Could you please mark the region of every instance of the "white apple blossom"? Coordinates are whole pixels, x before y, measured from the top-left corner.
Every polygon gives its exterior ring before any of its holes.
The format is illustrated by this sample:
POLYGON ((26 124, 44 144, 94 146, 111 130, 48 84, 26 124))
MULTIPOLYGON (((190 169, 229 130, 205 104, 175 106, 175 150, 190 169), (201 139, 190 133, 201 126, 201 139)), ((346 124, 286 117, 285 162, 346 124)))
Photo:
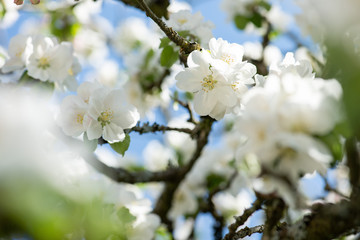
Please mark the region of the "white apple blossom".
POLYGON ((68 96, 62 101, 59 119, 59 123, 64 133, 70 136, 78 136, 83 133, 86 129, 83 123, 84 116, 86 113, 88 109, 88 105, 81 98, 81 97, 75 95, 72 95, 68 96))
POLYGON ((59 116, 58 120, 59 124, 64 132, 66 134, 70 136, 78 136, 83 133, 86 129, 83 121, 84 117, 88 110, 89 106, 89 99, 92 93, 97 89, 101 87, 99 84, 88 82, 84 82, 78 87, 77 91, 78 95, 72 95, 65 97, 61 104, 59 116))
POLYGON ((212 33, 212 29, 215 27, 213 23, 209 21, 203 23, 203 15, 199 12, 193 14, 188 10, 181 10, 170 14, 169 18, 166 22, 168 26, 173 28, 176 31, 180 32, 184 31, 188 31, 190 35, 196 36, 193 40, 197 40, 202 46, 207 46, 209 40, 213 37, 212 33))
POLYGON ((256 72, 255 66, 249 63, 242 61, 243 49, 240 45, 231 44, 221 39, 216 40, 212 39, 210 42, 210 51, 193 51, 188 58, 188 68, 181 72, 175 77, 177 81, 177 87, 185 91, 194 93, 194 107, 196 112, 202 116, 208 115, 218 120, 222 118, 226 112, 232 111, 234 108, 239 106, 239 102, 242 96, 248 89, 247 84, 251 84, 255 82, 252 78, 256 72))
POLYGON ((277 71, 272 70, 263 87, 250 90, 245 95, 242 102, 244 109, 236 125, 238 130, 247 137, 247 142, 238 149, 237 160, 243 160, 253 156, 265 168, 281 176, 285 176, 292 184, 296 185, 297 180, 304 174, 316 171, 324 175, 332 159, 330 151, 314 136, 321 136, 329 133, 339 121, 341 117, 339 102, 342 94, 341 86, 335 79, 327 80, 315 78, 307 62, 296 62, 292 56, 288 54, 286 60, 277 66, 277 71))
POLYGON ((274 28, 280 31, 284 31, 288 30, 289 26, 291 23, 293 19, 292 16, 283 11, 283 9, 277 4, 273 4, 270 10, 266 13, 266 17, 269 22, 271 23, 274 28))
POLYGON ((89 111, 84 117, 84 124, 87 130, 87 135, 89 140, 100 138, 101 136, 110 143, 121 141, 125 138, 125 134, 123 130, 135 126, 140 117, 136 109, 125 102, 123 98, 123 92, 120 90, 115 90, 109 91, 106 89, 96 89, 93 93, 89 101, 89 111))
POLYGON ((23 35, 16 35, 10 40, 8 52, 9 56, 4 66, 1 68, 2 72, 6 73, 17 70, 22 69, 24 69, 30 55, 33 51, 33 47, 31 43, 32 39, 33 38, 23 35))
POLYGON ((243 189, 237 194, 235 196, 230 193, 226 191, 225 192, 221 192, 215 195, 212 200, 215 206, 216 210, 220 212, 227 220, 230 224, 233 220, 233 216, 240 216, 243 214, 244 210, 250 207, 252 202, 253 197, 250 193, 249 191, 243 189))
POLYGON ((243 45, 245 50, 244 55, 246 57, 250 59, 259 60, 263 57, 263 47, 261 43, 259 42, 245 42, 243 45))
POLYGON ((61 82, 67 77, 69 69, 71 69, 72 61, 72 49, 70 44, 64 43, 58 44, 56 39, 48 37, 37 36, 32 39, 33 48, 33 52, 30 56, 28 61, 26 67, 28 71, 28 75, 36 79, 43 81, 57 82, 61 82))
POLYGON ((310 62, 305 60, 301 60, 297 61, 294 57, 294 53, 288 52, 282 62, 271 65, 269 70, 270 74, 275 74, 280 75, 289 73, 293 73, 296 74, 301 77, 305 77, 314 78, 315 74, 313 73, 313 69, 310 62))

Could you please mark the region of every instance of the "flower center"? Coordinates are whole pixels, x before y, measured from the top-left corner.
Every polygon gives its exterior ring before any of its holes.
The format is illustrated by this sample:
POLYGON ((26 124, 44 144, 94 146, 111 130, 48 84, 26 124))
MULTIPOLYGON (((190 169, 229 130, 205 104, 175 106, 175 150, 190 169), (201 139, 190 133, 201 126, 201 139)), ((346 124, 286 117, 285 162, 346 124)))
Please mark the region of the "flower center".
POLYGON ((231 64, 235 62, 235 59, 231 56, 228 54, 224 54, 226 55, 222 55, 221 60, 229 64, 231 64))
POLYGON ((85 117, 81 114, 77 114, 76 121, 77 123, 82 124, 83 124, 83 117, 85 117))
POLYGON ((108 124, 110 124, 111 121, 113 117, 113 111, 110 109, 108 109, 103 112, 101 112, 101 113, 97 120, 101 123, 102 127, 103 127, 108 124))
POLYGON ((209 68, 209 69, 211 72, 212 73, 203 78, 203 80, 201 82, 202 90, 206 92, 210 91, 214 89, 217 82, 218 82, 213 76, 212 66, 210 63, 209 68))
POLYGON ((45 57, 42 57, 36 61, 38 61, 38 63, 37 67, 42 69, 46 69, 50 67, 49 60, 49 59, 45 57))
POLYGON ((217 80, 213 78, 213 75, 209 75, 204 78, 203 79, 201 82, 202 88, 203 86, 202 90, 206 92, 210 91, 214 89, 217 82, 217 80))
POLYGON ((178 23, 181 25, 185 24, 185 23, 189 21, 186 19, 178 19, 178 23))

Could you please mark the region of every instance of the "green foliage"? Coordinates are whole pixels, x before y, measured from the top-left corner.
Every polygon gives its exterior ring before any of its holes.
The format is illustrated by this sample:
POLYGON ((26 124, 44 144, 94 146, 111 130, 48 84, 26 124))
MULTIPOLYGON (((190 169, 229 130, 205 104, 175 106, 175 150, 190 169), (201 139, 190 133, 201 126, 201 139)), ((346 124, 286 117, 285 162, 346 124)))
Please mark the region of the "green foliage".
POLYGON ((258 12, 254 12, 254 13, 249 19, 249 21, 253 23, 256 27, 260 28, 262 25, 262 21, 263 19, 262 14, 261 16, 258 12))
POLYGON ((171 240, 173 239, 171 233, 169 233, 169 232, 165 227, 161 226, 156 230, 156 240, 171 240))
POLYGON ((119 219, 119 220, 128 224, 129 224, 133 223, 136 219, 137 218, 133 216, 127 208, 124 207, 120 208, 117 212, 117 216, 119 219))
POLYGON ((86 131, 83 135, 83 140, 85 145, 89 151, 94 152, 96 150, 98 143, 98 139, 89 140, 86 131))
POLYGON ((50 18, 51 16, 50 27, 50 31, 53 35, 57 37, 63 41, 68 41, 72 39, 76 34, 80 28, 81 26, 73 14, 71 9, 69 8, 65 8, 67 9, 62 9, 62 11, 51 11, 50 18))
POLYGON ((128 150, 130 143, 130 137, 127 133, 125 137, 125 138, 122 142, 118 142, 110 144, 111 148, 123 156, 124 156, 125 152, 128 150))
POLYGON ((160 64, 165 67, 168 68, 170 68, 177 60, 179 56, 178 52, 174 50, 175 49, 171 46, 169 45, 164 47, 160 57, 160 64))
POLYGON ((258 6, 263 8, 267 10, 268 12, 271 8, 271 4, 267 3, 269 2, 264 1, 260 1, 256 4, 258 4, 258 6))
POLYGON ((130 214, 129 210, 123 207, 117 210, 113 204, 104 204, 101 200, 87 201, 76 201, 60 193, 50 186, 43 180, 28 173, 24 173, 17 179, 1 176, 0 193, 2 197, 0 199, 0 238, 8 236, 14 233, 26 235, 32 239, 42 240, 85 239, 90 240, 113 239, 125 240, 127 234, 128 226, 133 223, 135 217, 130 214))
POLYGON ((171 42, 169 38, 168 37, 164 37, 160 39, 160 43, 159 48, 163 48, 171 44, 171 42))
POLYGON ((350 136, 350 132, 349 127, 346 122, 342 122, 344 123, 339 124, 335 127, 333 131, 326 135, 318 137, 318 139, 324 143, 328 148, 330 150, 333 157, 333 161, 331 163, 331 167, 335 167, 343 158, 344 156, 344 152, 343 139, 347 138, 350 136))
POLYGON ((244 30, 246 26, 249 22, 249 18, 241 15, 236 15, 234 19, 235 24, 238 29, 243 30, 244 30))
POLYGON ((208 175, 206 179, 207 184, 207 188, 211 191, 215 189, 227 180, 226 179, 224 176, 213 173, 212 173, 208 175))

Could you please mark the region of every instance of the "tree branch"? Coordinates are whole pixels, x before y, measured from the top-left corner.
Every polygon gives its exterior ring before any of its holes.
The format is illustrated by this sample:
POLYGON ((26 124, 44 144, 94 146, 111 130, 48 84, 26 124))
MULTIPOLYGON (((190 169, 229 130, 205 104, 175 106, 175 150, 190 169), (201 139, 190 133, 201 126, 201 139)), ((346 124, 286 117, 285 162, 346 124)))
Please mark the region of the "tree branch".
POLYGON ((255 233, 262 233, 264 230, 264 225, 258 225, 260 226, 251 227, 253 228, 246 227, 242 229, 235 233, 235 234, 232 239, 233 240, 241 239, 247 236, 250 236, 255 233))
POLYGON ((143 126, 138 125, 130 129, 125 130, 125 133, 130 134, 128 133, 134 132, 138 132, 139 134, 160 132, 171 131, 176 131, 185 133, 189 134, 193 134, 195 129, 183 128, 178 128, 165 126, 154 123, 151 125, 148 123, 144 123, 143 126))
MULTIPOLYGON (((169 5, 169 0, 149 0, 151 1, 147 1, 150 9, 155 13, 157 17, 163 17, 167 18, 168 17, 168 13, 167 8, 169 5)), ((137 2, 133 0, 117 0, 120 1, 127 5, 132 6, 139 9, 143 11, 143 10, 137 2)))
POLYGON ((201 48, 199 44, 197 43, 192 43, 188 41, 171 28, 169 27, 157 16, 154 13, 144 1, 145 0, 135 0, 140 7, 146 14, 149 17, 155 22, 171 41, 172 41, 177 45, 182 48, 183 51, 187 54, 188 54, 195 50, 199 50, 201 48))
POLYGON ((180 169, 177 181, 171 182, 166 184, 164 190, 160 196, 153 211, 153 213, 157 214, 161 219, 163 223, 167 224, 170 231, 173 229, 171 223, 167 217, 167 214, 171 207, 174 195, 180 184, 187 174, 192 168, 198 159, 201 155, 203 149, 208 142, 208 137, 212 127, 212 125, 215 120, 209 117, 202 117, 202 120, 197 126, 194 130, 193 137, 196 138, 196 149, 192 157, 188 163, 180 169))
POLYGON ((238 228, 238 227, 242 226, 253 213, 260 209, 264 201, 263 199, 257 198, 254 203, 253 203, 251 208, 246 209, 242 215, 240 216, 235 217, 235 223, 232 224, 228 227, 229 231, 224 238, 224 240, 230 240, 234 238, 236 231, 238 228))
POLYGON ((145 170, 134 172, 129 171, 123 168, 117 168, 111 167, 105 164, 99 160, 94 156, 89 156, 85 159, 89 164, 99 172, 103 174, 113 180, 117 182, 129 183, 133 184, 134 183, 157 182, 165 181, 166 182, 173 182, 177 181, 179 172, 179 168, 170 168, 166 170, 162 171, 153 172, 151 171, 145 170))

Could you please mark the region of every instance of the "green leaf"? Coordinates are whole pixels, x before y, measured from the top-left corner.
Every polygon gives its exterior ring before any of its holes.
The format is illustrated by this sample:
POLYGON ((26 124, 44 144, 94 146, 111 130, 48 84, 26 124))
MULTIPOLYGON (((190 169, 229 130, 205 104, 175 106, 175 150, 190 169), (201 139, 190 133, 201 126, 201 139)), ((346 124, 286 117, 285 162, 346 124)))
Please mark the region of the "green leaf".
POLYGON ((206 181, 207 179, 207 188, 211 191, 215 189, 217 187, 222 183, 226 181, 226 178, 223 176, 218 174, 212 173, 209 176, 208 174, 206 181))
POLYGON ((169 232, 164 226, 160 226, 156 231, 156 236, 159 237, 155 239, 164 240, 171 240, 173 239, 171 234, 169 232))
POLYGON ((164 37, 159 40, 161 41, 159 47, 159 48, 163 48, 169 45, 170 43, 170 39, 168 37, 164 37))
POLYGON ((115 150, 118 153, 122 155, 123 157, 125 153, 128 149, 130 144, 130 137, 127 133, 125 139, 121 142, 116 142, 109 145, 113 148, 111 149, 115 150))
POLYGON ((94 152, 96 150, 98 143, 98 139, 89 140, 86 131, 83 135, 83 140, 85 145, 90 151, 94 152))
POLYGON ((235 24, 237 28, 241 30, 245 29, 246 26, 249 22, 249 18, 246 17, 241 15, 236 15, 234 19, 235 24))
POLYGON ((328 134, 327 135, 318 137, 318 139, 324 143, 327 146, 331 153, 333 157, 333 162, 331 162, 331 166, 333 167, 337 165, 343 158, 343 153, 344 155, 343 148, 343 144, 341 143, 341 139, 339 135, 333 132, 332 132, 328 134))
POLYGON ((174 47, 167 45, 169 46, 164 47, 164 48, 161 54, 160 59, 160 64, 165 67, 168 68, 170 68, 177 60, 179 55, 178 54, 173 48, 174 47))
POLYGON ((128 209, 124 207, 121 208, 117 211, 117 215, 120 221, 124 224, 130 224, 137 219, 136 218, 136 217, 132 215, 128 209))
POLYGON ((268 11, 271 9, 271 4, 268 4, 270 3, 263 1, 261 1, 257 4, 260 6, 264 8, 268 11))
POLYGON ((254 13, 249 19, 255 26, 260 28, 262 26, 262 22, 263 18, 259 13, 255 12, 254 13))
POLYGON ((145 57, 143 68, 146 69, 148 66, 150 62, 150 61, 154 55, 155 53, 153 49, 150 49, 147 53, 145 57))

